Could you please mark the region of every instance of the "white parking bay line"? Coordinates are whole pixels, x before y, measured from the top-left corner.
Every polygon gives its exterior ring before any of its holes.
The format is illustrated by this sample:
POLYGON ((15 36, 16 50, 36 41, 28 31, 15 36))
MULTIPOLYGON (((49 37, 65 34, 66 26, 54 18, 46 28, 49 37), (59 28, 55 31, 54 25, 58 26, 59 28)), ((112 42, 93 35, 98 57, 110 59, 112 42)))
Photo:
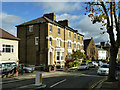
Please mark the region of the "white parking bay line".
POLYGON ((49 87, 51 88, 67 80, 65 79, 56 83, 49 87))

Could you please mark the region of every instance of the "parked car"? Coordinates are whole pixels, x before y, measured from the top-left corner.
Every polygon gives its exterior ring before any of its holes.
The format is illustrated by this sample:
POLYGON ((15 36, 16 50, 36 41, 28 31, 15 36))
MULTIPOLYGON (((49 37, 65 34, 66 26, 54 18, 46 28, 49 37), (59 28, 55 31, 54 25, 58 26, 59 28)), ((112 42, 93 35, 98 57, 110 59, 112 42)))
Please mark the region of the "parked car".
POLYGON ((108 75, 109 73, 109 64, 103 64, 102 67, 101 65, 97 71, 97 74, 100 75, 108 75))
POLYGON ((35 69, 36 68, 29 65, 24 64, 20 64, 19 69, 19 73, 21 73, 22 67, 23 65, 23 72, 29 73, 30 72, 34 72, 35 69))
POLYGON ((116 63, 116 69, 119 70, 120 70, 120 63, 116 63))
POLYGON ((92 63, 94 62, 88 62, 88 66, 91 68, 96 66, 92 63))
POLYGON ((14 70, 17 66, 18 65, 14 62, 8 62, 4 63, 1 63, 0 66, 0 73, 3 74, 11 73, 12 75, 14 72, 14 70))
POLYGON ((77 69, 80 70, 85 69, 89 69, 89 67, 87 63, 83 63, 79 66, 78 67, 77 69))
POLYGON ((100 60, 98 63, 98 66, 102 66, 103 64, 102 60, 101 62, 100 60))
POLYGON ((97 67, 98 65, 99 64, 95 61, 92 61, 93 65, 97 67))

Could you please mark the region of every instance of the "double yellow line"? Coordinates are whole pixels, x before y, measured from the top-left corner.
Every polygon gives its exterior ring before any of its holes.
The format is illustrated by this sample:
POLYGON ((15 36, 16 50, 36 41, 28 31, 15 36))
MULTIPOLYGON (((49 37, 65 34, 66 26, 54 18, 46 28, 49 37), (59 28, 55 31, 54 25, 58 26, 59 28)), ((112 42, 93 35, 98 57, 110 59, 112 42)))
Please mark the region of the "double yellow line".
POLYGON ((94 87, 100 83, 102 83, 106 80, 104 79, 106 78, 102 79, 92 85, 88 90, 92 90, 94 87))

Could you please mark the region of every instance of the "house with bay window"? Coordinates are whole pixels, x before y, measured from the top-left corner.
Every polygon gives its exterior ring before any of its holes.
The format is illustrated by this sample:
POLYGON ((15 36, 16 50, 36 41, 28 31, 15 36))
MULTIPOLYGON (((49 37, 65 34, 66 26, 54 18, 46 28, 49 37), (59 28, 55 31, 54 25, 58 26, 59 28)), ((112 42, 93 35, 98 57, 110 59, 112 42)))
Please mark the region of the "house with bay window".
POLYGON ((18 43, 20 39, 16 37, 11 34, 0 28, 0 61, 1 63, 14 62, 18 63, 19 62, 18 53, 18 43))
POLYGON ((83 37, 84 37, 82 34, 78 33, 78 30, 74 30, 74 29, 68 26, 69 22, 68 20, 56 21, 56 14, 54 13, 47 13, 49 14, 45 14, 41 17, 24 23, 16 26, 17 28, 17 37, 21 39, 20 41, 19 48, 19 56, 21 63, 24 63, 34 65, 38 65, 42 64, 46 66, 46 67, 49 65, 56 65, 56 67, 58 67, 63 68, 65 64, 65 58, 69 58, 72 53, 72 50, 82 50, 80 51, 84 53, 84 48, 83 37))

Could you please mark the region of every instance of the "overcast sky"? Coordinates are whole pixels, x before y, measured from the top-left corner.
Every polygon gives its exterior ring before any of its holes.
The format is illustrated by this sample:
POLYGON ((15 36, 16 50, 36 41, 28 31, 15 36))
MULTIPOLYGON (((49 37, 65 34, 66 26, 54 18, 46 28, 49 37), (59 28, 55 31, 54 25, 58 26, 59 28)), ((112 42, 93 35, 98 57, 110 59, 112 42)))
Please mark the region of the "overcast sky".
POLYGON ((43 14, 47 13, 51 13, 52 12, 56 13, 56 19, 57 21, 60 20, 68 19, 69 21, 69 26, 76 30, 78 30, 81 34, 85 35, 84 38, 85 39, 87 39, 93 37, 94 40, 97 45, 100 42, 107 41, 108 39, 108 34, 100 35, 101 31, 100 30, 101 24, 92 24, 89 18, 85 15, 84 16, 85 11, 84 6, 85 8, 84 2, 2 2, 2 12, 0 12, 0 13, 2 16, 1 18, 0 16, 0 21, 2 21, 2 28, 12 34, 16 36, 17 30, 17 28, 15 26, 24 22, 32 20, 37 18, 43 16, 43 14))

